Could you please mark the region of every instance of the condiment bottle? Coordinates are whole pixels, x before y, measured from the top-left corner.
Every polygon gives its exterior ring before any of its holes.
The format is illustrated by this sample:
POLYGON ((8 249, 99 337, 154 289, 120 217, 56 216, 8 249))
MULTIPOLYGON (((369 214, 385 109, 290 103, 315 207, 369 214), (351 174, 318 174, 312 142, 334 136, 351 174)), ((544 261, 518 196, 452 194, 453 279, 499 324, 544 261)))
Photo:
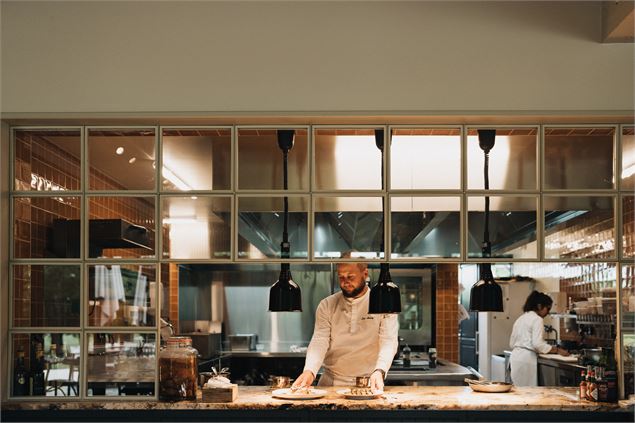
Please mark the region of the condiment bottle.
POLYGON ((437 360, 437 353, 436 348, 432 347, 433 348, 429 348, 428 352, 429 358, 429 367, 432 368, 436 368, 437 360))
POLYGON ((608 384, 604 377, 604 368, 598 366, 597 371, 596 381, 598 392, 598 401, 604 402, 608 401, 608 384))
POLYGON ((411 351, 410 347, 406 344, 402 351, 403 351, 403 366, 406 367, 410 367, 411 363, 411 351))
POLYGON ((591 370, 588 377, 587 390, 587 398, 591 401, 597 401, 598 399, 598 393, 597 386, 594 373, 593 370, 591 370))
POLYGON ((587 393, 587 387, 586 374, 584 370, 582 370, 581 373, 581 381, 579 385, 579 397, 582 401, 583 400, 587 399, 586 395, 587 393))
POLYGON ((25 396, 29 395, 29 374, 25 367, 25 353, 21 348, 17 353, 17 360, 16 365, 14 370, 13 385, 13 396, 25 396))

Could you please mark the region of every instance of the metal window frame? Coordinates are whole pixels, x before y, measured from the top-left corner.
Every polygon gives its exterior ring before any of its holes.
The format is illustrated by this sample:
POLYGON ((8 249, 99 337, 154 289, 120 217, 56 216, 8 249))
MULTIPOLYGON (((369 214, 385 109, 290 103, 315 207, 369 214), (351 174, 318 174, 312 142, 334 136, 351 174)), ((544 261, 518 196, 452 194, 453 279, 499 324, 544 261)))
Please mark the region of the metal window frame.
MULTIPOLYGON (((486 261, 506 263, 608 263, 616 266, 617 300, 620 306, 622 295, 622 268, 632 265, 632 258, 623 256, 621 235, 623 230, 622 199, 631 193, 621 187, 622 130, 633 124, 552 124, 486 125, 476 124, 394 125, 378 123, 370 125, 343 124, 331 125, 105 125, 36 125, 10 127, 9 158, 10 189, 9 194, 9 225, 14 226, 14 199, 22 197, 48 197, 57 196, 80 197, 81 212, 80 239, 81 252, 79 258, 64 259, 14 258, 14 232, 9 230, 9 290, 8 307, 9 313, 8 338, 12 340, 13 334, 50 333, 70 333, 79 335, 83 350, 80 354, 80 391, 78 397, 13 397, 8 393, 8 401, 92 401, 96 400, 121 401, 158 400, 158 347, 156 352, 155 393, 154 397, 87 397, 87 333, 153 333, 159 347, 160 333, 162 266, 174 263, 196 263, 200 260, 163 259, 162 254, 161 211, 162 197, 189 195, 228 196, 232 198, 231 229, 232 250, 230 259, 204 260, 204 262, 265 264, 282 262, 279 260, 237 259, 237 202, 239 196, 273 196, 296 195, 309 197, 308 230, 308 259, 293 259, 296 264, 319 264, 360 261, 357 259, 316 259, 314 248, 314 201, 323 196, 346 197, 376 197, 388 200, 384 213, 385 255, 383 259, 364 260, 372 263, 385 261, 398 263, 445 262, 474 265, 483 259, 467 259, 467 198, 471 196, 497 195, 536 196, 538 201, 537 216, 538 257, 534 259, 492 259, 486 261), (386 149, 384 156, 384 190, 315 190, 315 130, 322 129, 384 129, 385 140, 389 137, 393 128, 459 128, 461 135, 461 187, 455 190, 390 190, 390 148, 386 149), (617 251, 614 259, 544 259, 544 196, 606 196, 614 198, 614 216, 617 251), (390 200, 394 196, 459 196, 461 201, 461 258, 456 260, 400 258, 391 258, 390 200), (525 127, 538 128, 537 154, 537 190, 470 190, 467 184, 467 133, 469 129, 488 128, 521 128, 525 127), (156 266, 157 327, 89 327, 86 314, 88 291, 86 287, 88 266, 97 264, 131 264, 156 266), (259 190, 238 190, 238 140, 237 133, 239 128, 270 129, 306 129, 308 136, 309 191, 259 190), (229 128, 231 132, 230 190, 165 191, 161 190, 162 140, 164 129, 184 129, 229 128), (545 171, 545 128, 597 128, 612 127, 616 132, 613 141, 613 172, 616 180, 612 189, 550 190, 544 189, 545 171), (139 195, 153 197, 155 202, 155 257, 146 259, 100 259, 88 257, 88 203, 91 197, 134 196, 139 195), (80 293, 80 327, 13 327, 13 268, 17 265, 79 265, 81 274, 80 293), (155 186, 153 190, 89 190, 88 141, 88 129, 154 129, 157 166, 155 170, 155 186), (59 191, 15 190, 15 135, 18 130, 79 130, 81 139, 80 190, 69 190, 60 195, 59 191)), ((616 354, 619 374, 623 376, 623 355, 622 306, 617 309, 616 354)), ((8 350, 9 368, 6 374, 9 389, 12 382, 13 346, 11 341, 8 350)), ((620 398, 624 393, 622 379, 620 384, 620 398)))

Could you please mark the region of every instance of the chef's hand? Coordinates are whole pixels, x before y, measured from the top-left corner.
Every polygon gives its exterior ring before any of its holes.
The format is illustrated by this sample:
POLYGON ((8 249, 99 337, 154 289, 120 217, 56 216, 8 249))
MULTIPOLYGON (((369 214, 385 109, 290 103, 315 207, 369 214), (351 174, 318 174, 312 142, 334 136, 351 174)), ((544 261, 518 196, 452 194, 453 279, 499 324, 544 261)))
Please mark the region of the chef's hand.
POLYGON ((315 378, 314 374, 310 371, 309 370, 305 370, 295 381, 292 386, 294 388, 307 387, 311 386, 315 378))
POLYGON ((569 356, 570 354, 567 350, 559 347, 557 349, 557 353, 563 356, 569 356))
POLYGON ((383 393, 384 383, 384 378, 383 374, 380 370, 376 370, 371 374, 370 378, 369 383, 370 381, 370 387, 372 391, 382 391, 383 393))

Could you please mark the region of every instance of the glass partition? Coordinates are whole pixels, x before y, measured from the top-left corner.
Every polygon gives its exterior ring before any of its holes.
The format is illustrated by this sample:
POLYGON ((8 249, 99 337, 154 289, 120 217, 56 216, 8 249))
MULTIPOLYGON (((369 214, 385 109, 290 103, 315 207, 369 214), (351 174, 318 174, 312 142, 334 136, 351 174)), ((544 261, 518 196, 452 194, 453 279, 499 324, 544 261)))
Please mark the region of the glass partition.
MULTIPOLYGON (((537 196, 490 196, 490 211, 489 234, 491 245, 491 257, 500 258, 537 259, 538 253, 536 240, 537 232, 537 196)), ((482 243, 484 239, 485 197, 481 196, 469 196, 468 201, 468 257, 483 257, 482 248, 482 243)))
POLYGON ((384 254, 382 242, 384 229, 383 222, 382 197, 315 197, 314 202, 314 257, 319 258, 340 258, 345 251, 354 250, 353 257, 376 258, 383 258, 384 254))
POLYGON ((79 265, 14 265, 12 269, 13 327, 80 327, 80 290, 81 270, 79 265))
POLYGON ((161 189, 165 191, 216 190, 231 190, 231 128, 169 128, 162 130, 162 167, 161 171, 162 179, 161 189))
POLYGON ((155 196, 95 196, 88 198, 89 214, 89 258, 155 258, 155 196))
POLYGON ((435 257, 444 258, 460 257, 461 197, 410 197, 392 196, 391 201, 391 258, 435 257))
POLYGON ((543 200, 545 227, 545 258, 552 259, 564 259, 568 258, 583 259, 610 259, 616 257, 615 244, 614 197, 558 196, 544 196, 543 200))
POLYGON ((622 132, 622 138, 621 143, 622 149, 621 153, 622 157, 621 168, 621 189, 632 192, 635 190, 635 127, 631 126, 629 127, 623 127, 622 132))
POLYGON ((615 128, 611 127, 564 128, 562 127, 552 128, 546 127, 544 131, 544 189, 610 189, 614 187, 614 158, 615 128))
POLYGON ((621 266, 622 272, 622 290, 621 294, 622 302, 622 325, 623 349, 622 353, 623 357, 624 375, 624 379, 618 382, 624 386, 624 392, 626 399, 630 395, 634 394, 635 384, 634 374, 635 366, 635 265, 631 264, 624 264, 621 266))
MULTIPOLYGON (((238 189, 243 190, 283 190, 283 153, 278 145, 277 136, 277 129, 269 128, 239 128, 237 132, 238 136, 238 189)), ((298 191, 308 191, 309 185, 308 130, 304 128, 283 128, 296 131, 294 145, 288 153, 288 189, 298 191)))
POLYGON ((80 363, 81 342, 79 333, 14 333, 11 337, 11 344, 12 352, 10 368, 11 372, 10 397, 79 397, 80 363))
POLYGON ((81 199, 77 197, 13 197, 13 258, 31 259, 80 258, 80 231, 81 199))
POLYGON ((161 197, 162 205, 162 233, 163 257, 175 259, 229 259, 231 255, 231 197, 213 197, 203 196, 169 197, 161 197))
POLYGON ((14 190, 19 191, 48 191, 81 190, 81 129, 76 129, 17 129, 14 133, 14 190))
POLYGON ((323 128, 314 130, 314 189, 321 190, 380 190, 382 186, 382 167, 381 152, 376 145, 375 134, 375 129, 329 129, 323 128))
POLYGON ((392 189, 461 189, 461 128, 393 128, 390 146, 391 177, 390 181, 392 189))
POLYGON ((635 196, 631 195, 623 195, 621 198, 622 220, 622 258, 633 258, 635 255, 635 196))
MULTIPOLYGON (((496 190, 535 190, 537 186, 537 158, 538 128, 491 128, 496 130, 495 146, 489 152, 489 188, 496 190)), ((469 129, 467 139, 467 177, 468 189, 484 189, 484 153, 479 144, 477 129, 469 129)))
POLYGON ((87 396, 91 397, 98 396, 154 396, 156 376, 156 334, 152 333, 87 333, 88 346, 87 353, 87 396))
POLYGON ((107 129, 89 128, 88 134, 89 189, 98 191, 129 190, 155 190, 156 184, 156 154, 155 150, 156 138, 155 128, 139 128, 107 129))
MULTIPOLYGON (((259 197, 252 197, 240 196, 238 200, 238 257, 252 259, 281 258, 281 246, 284 224, 284 197, 277 196, 259 197)), ((290 245, 290 259, 308 258, 308 220, 309 196, 289 196, 288 201, 288 238, 290 245)))
POLYGON ((88 325, 101 327, 120 326, 140 326, 151 327, 156 325, 156 305, 154 301, 156 297, 156 265, 145 265, 113 264, 109 265, 88 265, 88 325))

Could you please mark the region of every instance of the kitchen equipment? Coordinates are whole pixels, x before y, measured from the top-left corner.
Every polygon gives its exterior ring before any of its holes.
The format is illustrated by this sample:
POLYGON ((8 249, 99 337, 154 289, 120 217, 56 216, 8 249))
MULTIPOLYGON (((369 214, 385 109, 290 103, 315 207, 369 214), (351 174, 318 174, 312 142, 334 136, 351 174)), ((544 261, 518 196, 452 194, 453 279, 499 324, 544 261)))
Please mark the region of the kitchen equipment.
POLYGON ((579 364, 584 365, 592 364, 593 365, 597 365, 600 361, 602 354, 602 348, 593 348, 591 349, 582 349, 582 353, 578 360, 579 364))
POLYGON ((233 335, 229 335, 229 342, 231 351, 251 351, 256 350, 257 338, 257 334, 237 334, 233 335))
POLYGON ((211 333, 196 332, 194 333, 181 333, 183 335, 191 338, 193 347, 197 350, 201 358, 209 359, 208 358, 216 357, 219 353, 221 346, 221 334, 211 333))
POLYGON ((359 376, 357 377, 356 378, 356 387, 362 388, 369 387, 370 377, 366 376, 359 376))
POLYGON ((291 381, 290 377, 286 376, 271 376, 270 379, 270 387, 274 389, 289 388, 290 386, 291 381))
POLYGON ((169 338, 167 342, 167 347, 160 352, 159 357, 159 398, 162 400, 172 401, 185 400, 196 400, 198 378, 197 361, 198 352, 192 346, 192 340, 188 337, 179 336, 169 338))
POLYGON ((304 400, 317 399, 326 396, 327 391, 319 389, 309 388, 303 388, 297 389, 286 388, 282 389, 277 389, 272 392, 272 397, 281 399, 300 400, 304 400))
POLYGON ((480 381, 476 381, 469 379, 465 379, 465 380, 473 391, 477 392, 492 393, 502 393, 509 392, 512 388, 514 384, 503 382, 480 381))

